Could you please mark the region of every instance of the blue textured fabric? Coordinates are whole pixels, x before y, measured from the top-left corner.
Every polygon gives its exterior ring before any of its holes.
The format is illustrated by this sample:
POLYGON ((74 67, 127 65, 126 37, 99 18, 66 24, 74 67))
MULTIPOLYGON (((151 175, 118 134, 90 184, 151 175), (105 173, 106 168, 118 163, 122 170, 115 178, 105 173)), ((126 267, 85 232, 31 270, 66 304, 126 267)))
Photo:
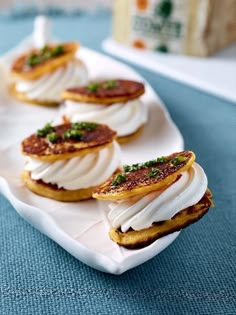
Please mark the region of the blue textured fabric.
MULTIPOLYGON (((148 314, 236 314, 236 161, 236 105, 136 67, 139 72, 148 80, 164 101, 171 115, 183 134, 187 148, 195 151, 199 162, 205 169, 209 179, 209 183, 214 195, 215 206, 202 220, 183 231, 176 241, 163 252, 148 262, 120 276, 104 274, 88 267, 74 258, 52 241, 27 224, 15 211, 5 198, 0 196, 0 314, 148 314)), ((110 17, 103 14, 91 15, 84 14, 76 18, 58 18, 54 20, 54 32, 58 38, 70 40, 77 39, 90 48, 101 50, 100 41, 108 35, 110 28, 110 17)), ((32 31, 32 19, 22 21, 0 21, 0 52, 3 53, 32 31)))

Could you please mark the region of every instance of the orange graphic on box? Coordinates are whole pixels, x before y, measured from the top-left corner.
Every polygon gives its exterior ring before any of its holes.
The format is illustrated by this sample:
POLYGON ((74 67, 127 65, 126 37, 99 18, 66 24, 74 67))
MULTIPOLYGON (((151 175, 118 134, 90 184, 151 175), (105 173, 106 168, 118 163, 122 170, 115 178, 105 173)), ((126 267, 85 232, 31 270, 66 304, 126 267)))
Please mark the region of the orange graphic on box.
POLYGON ((149 0, 136 0, 136 6, 138 10, 142 11, 146 11, 149 5, 149 0))
POLYGON ((145 43, 142 39, 135 39, 132 44, 133 47, 140 49, 146 49, 147 47, 145 43))

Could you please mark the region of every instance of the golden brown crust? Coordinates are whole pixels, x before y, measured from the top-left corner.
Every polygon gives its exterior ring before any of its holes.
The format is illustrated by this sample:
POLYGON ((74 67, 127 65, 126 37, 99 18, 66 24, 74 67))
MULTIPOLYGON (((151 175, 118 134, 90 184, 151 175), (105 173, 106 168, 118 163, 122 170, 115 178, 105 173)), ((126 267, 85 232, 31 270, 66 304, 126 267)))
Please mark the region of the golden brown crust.
POLYGON ((143 94, 144 94, 145 90, 143 83, 130 80, 124 80, 118 79, 113 81, 116 83, 114 86, 115 87, 107 88, 105 86, 108 81, 104 81, 98 82, 99 86, 96 91, 90 91, 87 86, 71 88, 68 89, 62 93, 62 98, 76 101, 80 102, 101 104, 105 105, 109 105, 120 102, 122 103, 137 98, 143 94))
POLYGON ((42 161, 49 162, 53 162, 59 160, 68 159, 77 156, 81 156, 99 151, 105 147, 109 146, 116 137, 116 132, 110 129, 108 126, 100 124, 95 124, 97 125, 96 129, 92 130, 82 130, 83 134, 81 140, 67 139, 63 139, 63 134, 69 130, 70 130, 73 124, 69 123, 60 125, 54 126, 53 132, 58 136, 58 140, 56 143, 52 143, 46 138, 48 137, 37 136, 37 134, 33 134, 22 141, 21 146, 22 152, 23 154, 42 161))
POLYGON ((183 152, 174 153, 166 157, 169 162, 161 163, 157 163, 154 165, 148 167, 144 167, 135 171, 123 173, 127 180, 114 187, 112 184, 116 176, 113 176, 109 179, 94 192, 93 197, 97 199, 108 200, 112 200, 129 198, 138 194, 144 194, 156 190, 160 189, 168 185, 176 180, 181 173, 189 169, 195 160, 195 154, 191 151, 181 151, 183 152), (187 159, 176 165, 172 165, 172 160, 180 156, 181 156, 187 159), (152 177, 147 176, 153 168, 157 168, 159 171, 158 176, 152 177))
MULTIPOLYGON (((133 133, 129 135, 125 136, 117 137, 117 139, 116 139, 119 144, 124 144, 134 140, 140 136, 140 135, 143 131, 144 127, 144 125, 141 126, 137 129, 139 130, 137 130, 133 133)), ((62 116, 62 120, 64 123, 68 123, 71 121, 65 116, 66 115, 62 116)))
POLYGON ((12 84, 11 86, 10 84, 9 90, 10 94, 15 98, 22 102, 27 103, 31 105, 37 105, 49 107, 54 107, 59 105, 61 103, 59 102, 42 100, 34 99, 29 99, 25 93, 19 92, 16 90, 15 85, 16 84, 12 84))
MULTIPOLYGON (((11 74, 15 77, 19 79, 26 80, 32 80, 36 79, 45 74, 52 72, 59 67, 66 64, 69 61, 74 58, 75 54, 79 47, 79 44, 76 42, 69 42, 60 44, 64 49, 64 53, 60 55, 47 60, 40 64, 33 67, 26 67, 25 64, 28 57, 33 53, 36 53, 40 50, 34 48, 27 52, 19 56, 14 62, 11 69, 11 74)), ((58 43, 53 45, 47 45, 50 49, 58 46, 58 43)))
POLYGON ((30 172, 24 170, 21 175, 21 178, 24 184, 28 189, 37 194, 41 196, 60 201, 67 202, 79 201, 89 199, 92 197, 92 193, 95 187, 91 187, 84 189, 72 190, 58 189, 56 185, 47 184, 41 181, 37 181, 32 179, 30 176, 30 172))
POLYGON ((127 248, 134 249, 141 248, 149 245, 158 239, 164 236, 180 230, 199 220, 202 216, 206 214, 210 207, 214 206, 212 199, 212 194, 208 188, 203 198, 196 204, 181 211, 175 215, 172 219, 156 223, 155 223, 149 228, 144 229, 138 231, 130 230, 124 233, 119 230, 112 228, 109 233, 111 239, 118 244, 122 246, 127 248))

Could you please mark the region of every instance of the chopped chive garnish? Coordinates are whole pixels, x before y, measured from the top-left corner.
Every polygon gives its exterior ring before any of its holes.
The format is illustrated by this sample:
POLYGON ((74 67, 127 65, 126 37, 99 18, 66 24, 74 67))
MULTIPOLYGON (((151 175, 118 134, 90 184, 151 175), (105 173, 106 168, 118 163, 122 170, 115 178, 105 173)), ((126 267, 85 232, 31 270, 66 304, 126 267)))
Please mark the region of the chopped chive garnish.
POLYGON ((99 88, 99 84, 96 82, 92 82, 87 86, 87 90, 90 92, 97 92, 98 88, 99 88))
POLYGON ((115 80, 110 80, 104 83, 104 87, 105 89, 109 89, 114 87, 117 86, 117 81, 115 80))
POLYGON ((53 126, 52 127, 51 123, 47 123, 42 129, 38 129, 36 133, 37 136, 40 137, 44 137, 48 135, 48 134, 53 132, 55 130, 53 126))
POLYGON ((182 162, 183 162, 187 160, 187 157, 181 156, 177 156, 171 160, 171 165, 172 163, 175 167, 176 166, 182 162))
POLYGON ((156 159, 156 163, 166 163, 170 160, 169 159, 163 156, 164 157, 160 157, 156 159))
POLYGON ((64 47, 60 45, 57 46, 53 48, 51 48, 46 45, 40 50, 41 51, 35 52, 29 55, 25 62, 27 66, 33 67, 46 61, 52 58, 60 55, 64 53, 64 47))
POLYGON ((160 172, 160 170, 156 168, 152 168, 148 173, 148 177, 153 178, 153 177, 157 177, 157 176, 160 172))
POLYGON ((47 139, 52 143, 56 143, 57 142, 59 138, 57 134, 54 132, 47 134, 47 139))
POLYGON ((76 122, 72 124, 72 129, 80 130, 84 130, 82 129, 89 131, 91 131, 96 129, 98 125, 96 123, 88 122, 76 122))
POLYGON ((117 186, 122 183, 126 181, 126 175, 121 173, 118 173, 115 177, 111 185, 112 186, 117 186))
POLYGON ((131 172, 136 171, 142 168, 143 166, 143 164, 142 163, 138 163, 138 164, 129 165, 125 165, 124 168, 125 172, 131 172))
POLYGON ((60 45, 57 46, 53 49, 50 51, 51 55, 50 57, 52 58, 53 57, 60 55, 64 53, 64 47, 60 45))
POLYGON ((148 162, 134 164, 130 165, 125 165, 124 167, 124 171, 126 172, 130 172, 139 170, 143 168, 146 168, 154 166, 159 163, 166 163, 170 160, 168 158, 164 157, 160 157, 155 159, 147 161, 148 162))
POLYGON ((35 54, 32 54, 27 58, 26 63, 27 65, 32 67, 36 65, 40 64, 41 60, 40 62, 40 58, 39 56, 35 54))
POLYGON ((66 131, 63 135, 63 139, 66 140, 70 139, 77 140, 81 140, 81 139, 83 135, 83 133, 79 130, 74 129, 70 129, 66 131))
POLYGON ((143 164, 145 167, 149 167, 153 166, 157 163, 156 160, 152 160, 148 161, 143 164))

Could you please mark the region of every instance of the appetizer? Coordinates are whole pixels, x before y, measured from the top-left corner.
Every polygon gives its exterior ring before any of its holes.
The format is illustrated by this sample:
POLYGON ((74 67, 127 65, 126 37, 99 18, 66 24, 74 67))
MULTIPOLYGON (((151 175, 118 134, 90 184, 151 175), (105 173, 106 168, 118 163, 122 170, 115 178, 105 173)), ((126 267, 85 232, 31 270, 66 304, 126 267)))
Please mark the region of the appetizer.
POLYGON ((109 233, 111 239, 118 244, 127 248, 140 248, 148 245, 161 237, 184 228, 200 219, 213 205, 211 192, 208 188, 208 183, 206 175, 200 165, 195 162, 195 154, 190 151, 183 151, 142 163, 124 166, 124 171, 114 175, 94 192, 93 197, 97 199, 108 200, 114 201, 109 205, 110 211, 108 217, 111 223, 112 227, 109 233))
POLYGON ((114 130, 116 130, 118 135, 118 141, 121 143, 131 140, 139 134, 147 120, 147 109, 140 99, 140 96, 144 94, 145 90, 143 83, 134 81, 117 79, 115 80, 109 80, 98 82, 92 82, 85 86, 66 89, 62 94, 62 98, 64 99, 64 108, 62 112, 64 121, 88 120, 107 124, 114 130))
POLYGON ((22 176, 23 182, 28 189, 39 195, 61 201, 77 201, 91 198, 93 189, 104 182, 114 173, 120 169, 120 150, 119 146, 115 140, 117 133, 105 125, 88 122, 77 122, 53 126, 49 123, 39 130, 22 141, 21 149, 26 161, 22 176))
POLYGON ((21 101, 34 104, 48 106, 58 105, 60 102, 60 95, 62 91, 68 87, 87 83, 86 82, 88 77, 87 70, 83 62, 75 57, 75 55, 79 47, 78 42, 67 42, 67 43, 47 45, 40 49, 34 48, 19 56, 13 63, 11 69, 11 74, 13 81, 10 87, 11 94, 16 98, 21 101))

